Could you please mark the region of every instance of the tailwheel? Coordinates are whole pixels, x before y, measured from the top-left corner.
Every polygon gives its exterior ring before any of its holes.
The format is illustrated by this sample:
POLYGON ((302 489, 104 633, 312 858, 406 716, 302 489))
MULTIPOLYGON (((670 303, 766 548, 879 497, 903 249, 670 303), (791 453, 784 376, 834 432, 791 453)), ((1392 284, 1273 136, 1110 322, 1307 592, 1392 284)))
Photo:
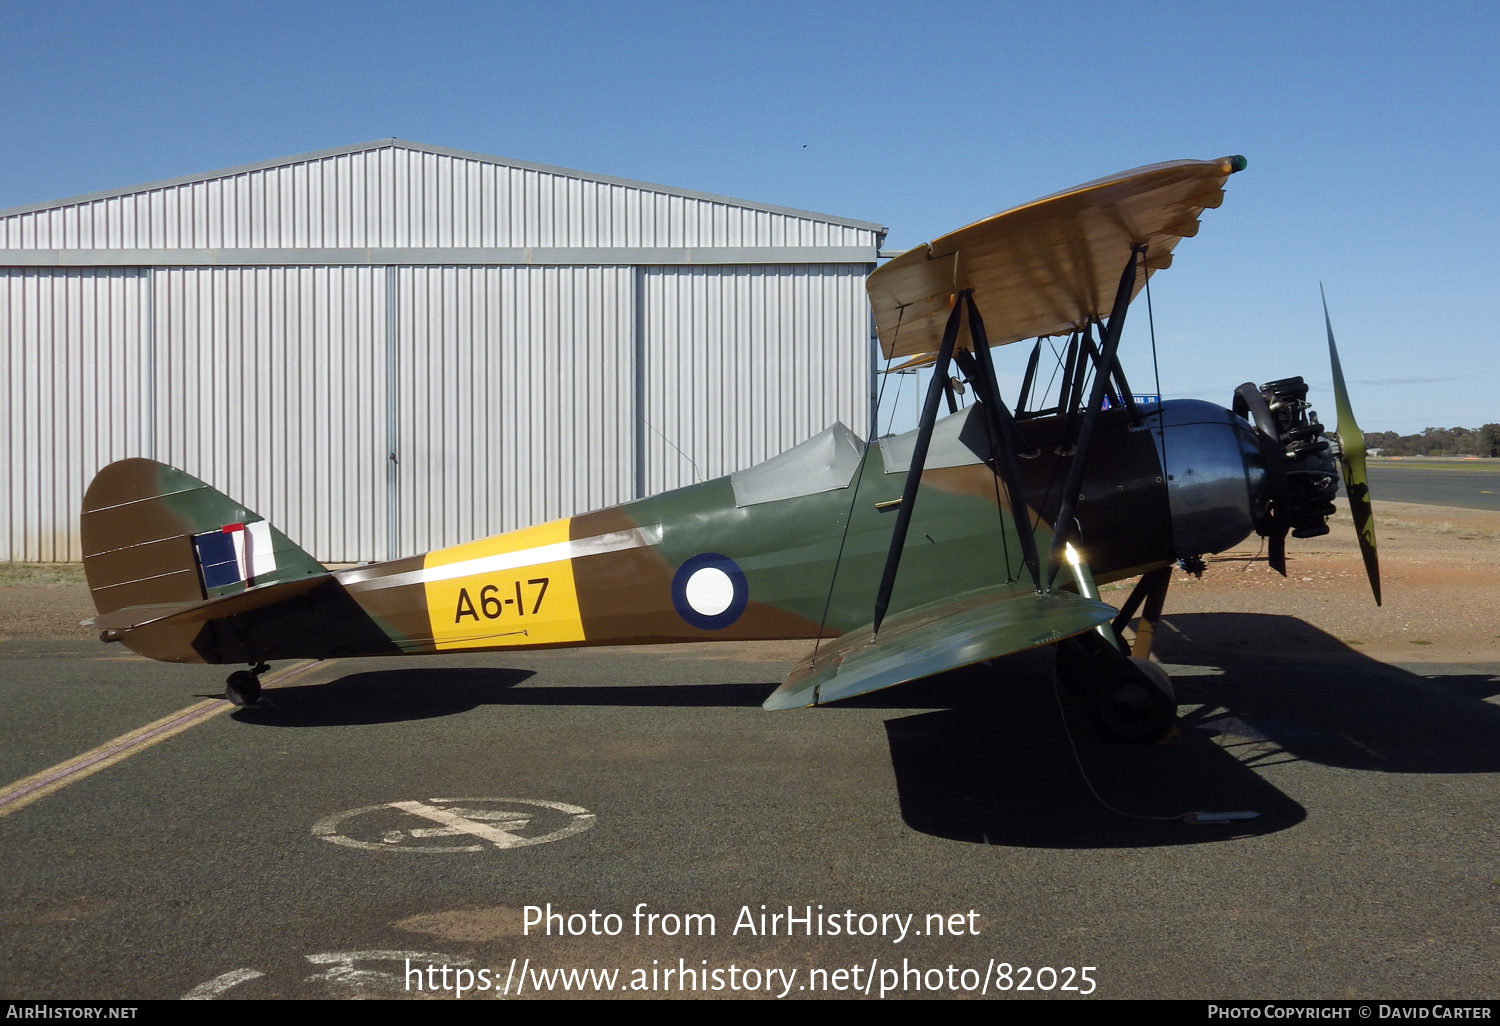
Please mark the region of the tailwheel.
POLYGON ((226 680, 225 697, 235 705, 243 707, 256 705, 260 702, 262 688, 257 674, 247 670, 233 672, 226 680))
POLYGON ((1160 667, 1144 659, 1131 658, 1122 661, 1095 679, 1088 690, 1087 702, 1090 719, 1098 733, 1108 741, 1132 744, 1154 744, 1166 736, 1176 720, 1176 702, 1171 680, 1160 667))

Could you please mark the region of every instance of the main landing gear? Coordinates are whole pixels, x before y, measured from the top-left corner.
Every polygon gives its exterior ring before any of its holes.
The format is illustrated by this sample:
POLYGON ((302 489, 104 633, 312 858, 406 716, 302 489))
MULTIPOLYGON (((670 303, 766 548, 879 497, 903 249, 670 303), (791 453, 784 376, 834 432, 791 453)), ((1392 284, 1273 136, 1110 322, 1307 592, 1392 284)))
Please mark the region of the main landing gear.
POLYGON ((230 674, 226 681, 225 698, 237 706, 243 707, 254 706, 260 703, 262 691, 259 675, 271 669, 267 663, 262 662, 251 666, 250 670, 241 670, 230 674))
POLYGON ((1105 740, 1134 744, 1153 744, 1165 737, 1175 723, 1176 715, 1175 693, 1169 676, 1157 665, 1146 659, 1126 656, 1097 633, 1091 632, 1060 641, 1056 647, 1056 672, 1061 683, 1086 699, 1089 718, 1095 729, 1105 740))

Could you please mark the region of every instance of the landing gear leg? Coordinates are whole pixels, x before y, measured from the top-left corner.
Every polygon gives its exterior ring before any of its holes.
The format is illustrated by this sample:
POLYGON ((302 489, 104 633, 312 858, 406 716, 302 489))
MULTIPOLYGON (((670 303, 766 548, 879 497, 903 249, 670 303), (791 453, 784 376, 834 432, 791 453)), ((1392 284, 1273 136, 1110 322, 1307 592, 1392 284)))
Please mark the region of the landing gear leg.
POLYGON ((1112 624, 1113 633, 1120 639, 1121 648, 1125 648, 1123 632, 1144 602, 1133 645, 1130 646, 1129 655, 1141 659, 1149 659, 1157 623, 1160 618, 1168 588, 1171 582, 1171 567, 1165 567, 1143 575, 1112 624))
POLYGON ((270 668, 267 664, 261 663, 248 670, 242 670, 232 673, 226 680, 225 697, 235 705, 240 707, 253 706, 259 703, 262 691, 259 674, 270 668))

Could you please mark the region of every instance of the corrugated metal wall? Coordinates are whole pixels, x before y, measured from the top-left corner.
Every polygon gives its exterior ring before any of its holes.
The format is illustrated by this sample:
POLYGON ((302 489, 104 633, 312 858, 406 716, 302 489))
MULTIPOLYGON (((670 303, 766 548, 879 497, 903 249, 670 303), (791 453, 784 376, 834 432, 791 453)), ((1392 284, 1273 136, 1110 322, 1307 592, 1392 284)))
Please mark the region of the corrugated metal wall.
POLYGON ((877 238, 868 230, 792 215, 438 153, 388 146, 0 218, 0 249, 198 249, 396 247, 504 247, 875 246, 877 238))
POLYGON ((0 395, 6 404, 0 423, 0 559, 68 561, 79 560, 78 513, 87 484, 97 469, 124 456, 141 454, 150 450, 149 309, 146 274, 136 269, 28 270, 0 268, 0 395))
POLYGON ((397 271, 399 476, 398 553, 414 553, 617 503, 632 497, 634 269, 627 267, 403 267, 397 271))
POLYGON ((387 296, 388 269, 333 267, 192 268, 4 272, 0 301, 0 392, 8 401, 0 436, 5 458, 1 560, 77 560, 77 511, 91 475, 114 459, 143 454, 181 467, 257 510, 321 560, 351 562, 409 554, 604 506, 727 473, 775 455, 838 419, 865 433, 868 319, 861 269, 840 266, 782 267, 396 267, 394 296, 387 296), (391 418, 394 413, 396 502, 388 494, 391 418), (645 430, 637 440, 636 406, 643 398, 645 430), (386 375, 396 367, 395 395, 386 375))
POLYGON ((131 455, 160 459, 200 477, 270 519, 321 561, 352 562, 407 555, 604 506, 727 473, 774 455, 840 419, 860 433, 867 431, 871 325, 863 287, 878 238, 872 226, 667 189, 402 143, 347 148, 10 213, 0 218, 0 436, 0 560, 79 560, 78 511, 89 480, 103 465, 131 455), (821 247, 806 258, 848 262, 780 264, 795 247, 821 247), (108 267, 111 259, 152 264, 151 250, 172 251, 153 267, 108 267), (228 257, 200 251, 276 249, 228 257))
POLYGON ((307 550, 328 560, 351 561, 383 559, 387 543, 385 276, 383 269, 333 267, 175 268, 154 270, 156 425, 155 458, 189 471, 268 518, 307 550))
POLYGON ((774 456, 840 420, 863 436, 868 422, 869 315, 864 286, 866 271, 860 267, 813 265, 644 269, 645 494, 718 477, 774 456))

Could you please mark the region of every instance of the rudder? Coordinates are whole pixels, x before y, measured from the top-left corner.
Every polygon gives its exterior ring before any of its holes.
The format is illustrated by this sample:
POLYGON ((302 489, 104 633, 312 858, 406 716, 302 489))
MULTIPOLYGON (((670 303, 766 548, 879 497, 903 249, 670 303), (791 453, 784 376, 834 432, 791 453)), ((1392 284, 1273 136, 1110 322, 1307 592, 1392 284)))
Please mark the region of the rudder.
POLYGON ((108 465, 97 474, 85 494, 80 527, 85 573, 97 611, 102 614, 128 607, 198 602, 244 591, 248 588, 326 574, 324 567, 258 514, 189 474, 151 459, 131 458, 108 465))

